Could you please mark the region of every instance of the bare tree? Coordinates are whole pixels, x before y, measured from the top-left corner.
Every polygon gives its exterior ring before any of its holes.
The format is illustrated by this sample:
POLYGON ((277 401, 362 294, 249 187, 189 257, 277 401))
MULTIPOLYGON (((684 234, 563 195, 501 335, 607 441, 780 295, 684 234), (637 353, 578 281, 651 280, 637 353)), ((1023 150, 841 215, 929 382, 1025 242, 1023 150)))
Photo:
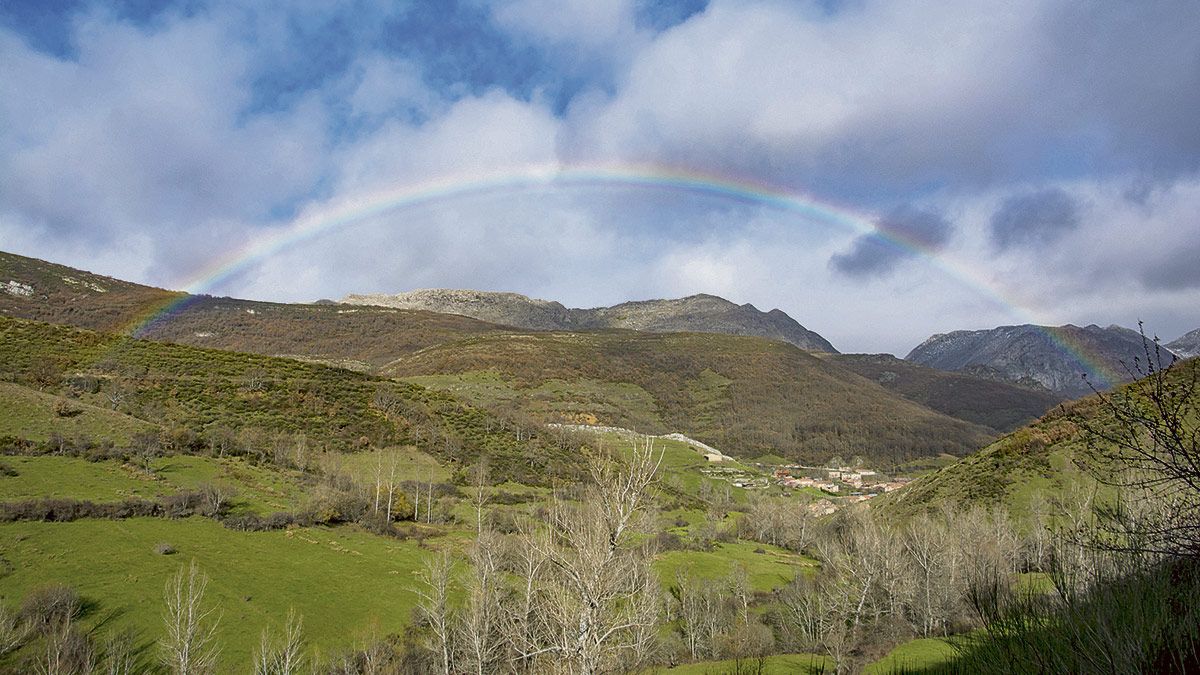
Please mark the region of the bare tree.
POLYGON ((1196 395, 1200 379, 1200 360, 1175 361, 1173 355, 1163 353, 1157 340, 1147 339, 1139 321, 1145 362, 1138 358, 1126 368, 1133 382, 1110 393, 1096 392, 1099 407, 1107 416, 1088 416, 1086 406, 1076 406, 1070 418, 1084 430, 1088 448, 1087 467, 1098 481, 1121 488, 1121 498, 1116 503, 1098 505, 1102 535, 1095 543, 1110 549, 1153 554, 1200 556, 1200 398, 1196 395), (1162 505, 1156 509, 1146 502, 1162 505))
POLYGON ((646 636, 655 628, 660 612, 660 590, 650 565, 651 551, 630 542, 637 520, 646 507, 663 455, 655 452, 649 439, 625 461, 596 461, 592 468, 593 485, 581 503, 572 505, 557 500, 548 516, 547 537, 526 537, 524 544, 537 550, 546 559, 547 614, 552 626, 543 645, 532 653, 522 654, 525 658, 549 653, 575 673, 589 675, 620 664, 625 667, 646 660, 652 641, 646 636))
POLYGON ((131 630, 127 629, 108 636, 104 643, 104 654, 102 668, 103 675, 133 675, 137 670, 137 664, 135 656, 135 637, 131 630))
POLYGON ((45 634, 45 649, 42 659, 36 663, 36 672, 40 675, 89 675, 95 671, 97 666, 96 653, 86 635, 79 630, 68 614, 45 634))
POLYGON ((216 639, 216 632, 219 620, 215 608, 205 606, 204 597, 209 580, 193 560, 187 569, 181 566, 177 574, 167 582, 165 590, 164 634, 159 643, 163 663, 173 675, 201 675, 214 672, 219 651, 216 639))
POLYGON ((919 634, 925 637, 948 634, 950 620, 962 589, 955 549, 949 543, 950 534, 944 524, 924 513, 908 523, 904 531, 903 542, 904 551, 912 566, 912 582, 910 612, 913 618, 913 623, 919 634))
POLYGON ((488 466, 486 457, 472 468, 474 488, 471 498, 471 502, 476 512, 477 535, 482 535, 484 530, 484 517, 485 509, 490 499, 490 494, 487 490, 488 466))
POLYGON ((450 604, 450 597, 453 591, 453 563, 447 551, 426 560, 424 568, 420 575, 421 585, 416 589, 419 597, 418 609, 425 624, 429 627, 433 637, 432 649, 437 653, 440 671, 445 675, 449 675, 452 671, 453 628, 454 618, 450 604))
POLYGON ((297 615, 294 609, 289 609, 282 635, 277 640, 267 628, 261 634, 260 647, 255 656, 255 675, 296 675, 302 671, 304 667, 302 618, 297 615))
POLYGON ((467 600, 460 615, 458 624, 459 636, 457 642, 461 645, 466 669, 479 675, 496 671, 505 660, 505 640, 501 628, 503 608, 502 603, 502 584, 497 536, 489 531, 481 531, 470 551, 472 573, 466 584, 467 600))
POLYGON ((19 614, 11 609, 6 605, 0 603, 0 657, 16 649, 23 645, 32 631, 32 626, 28 623, 21 620, 19 614))

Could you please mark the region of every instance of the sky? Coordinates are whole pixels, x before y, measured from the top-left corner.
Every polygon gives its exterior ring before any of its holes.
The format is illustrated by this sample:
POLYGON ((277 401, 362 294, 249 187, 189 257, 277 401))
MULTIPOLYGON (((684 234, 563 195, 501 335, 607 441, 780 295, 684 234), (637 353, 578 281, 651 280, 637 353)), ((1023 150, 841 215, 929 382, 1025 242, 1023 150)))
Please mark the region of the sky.
POLYGON ((420 0, 409 2, 282 0, 82 1, 8 0, 0 5, 0 248, 155 286, 266 300, 298 301, 435 287, 513 291, 583 307, 706 292, 763 309, 780 308, 845 351, 905 353, 933 333, 1017 323, 1145 325, 1167 341, 1200 326, 1200 8, 1196 0, 961 0, 420 0))

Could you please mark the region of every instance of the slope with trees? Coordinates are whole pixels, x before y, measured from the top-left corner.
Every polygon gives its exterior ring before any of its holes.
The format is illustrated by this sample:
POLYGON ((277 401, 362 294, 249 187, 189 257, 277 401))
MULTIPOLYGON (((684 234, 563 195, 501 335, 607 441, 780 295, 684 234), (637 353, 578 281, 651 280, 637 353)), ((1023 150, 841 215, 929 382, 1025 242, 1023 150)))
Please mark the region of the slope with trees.
POLYGON ((795 459, 824 462, 833 456, 861 456, 876 464, 890 466, 911 458, 949 454, 964 455, 983 445, 992 434, 988 429, 941 414, 893 394, 881 386, 793 346, 757 338, 690 333, 658 334, 611 331, 591 333, 549 333, 484 336, 431 348, 393 362, 383 372, 400 377, 436 375, 441 386, 464 395, 478 394, 481 404, 488 399, 560 416, 571 411, 591 411, 601 424, 632 426, 657 418, 662 424, 637 430, 652 433, 679 431, 746 459, 772 453, 795 459), (585 395, 572 399, 573 383, 602 382, 634 385, 647 395, 650 411, 641 419, 631 417, 625 400, 603 400, 620 392, 580 388, 585 395), (487 391, 462 387, 449 374, 469 379, 481 373, 498 373, 487 391), (552 381, 566 383, 559 391, 566 400, 548 409, 541 394, 552 381))

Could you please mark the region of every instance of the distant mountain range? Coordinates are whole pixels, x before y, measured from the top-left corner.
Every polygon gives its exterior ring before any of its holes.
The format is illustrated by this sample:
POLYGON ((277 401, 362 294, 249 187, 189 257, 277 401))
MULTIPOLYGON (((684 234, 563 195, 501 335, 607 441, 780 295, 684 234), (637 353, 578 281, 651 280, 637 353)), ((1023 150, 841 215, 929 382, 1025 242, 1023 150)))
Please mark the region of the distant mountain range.
POLYGON ((1024 324, 983 330, 961 331, 934 335, 906 355, 906 360, 944 370, 965 372, 981 377, 1040 387, 1072 397, 1082 396, 1091 392, 1089 381, 1098 388, 1131 380, 1125 365, 1132 367, 1136 360, 1145 362, 1145 351, 1142 336, 1136 331, 1118 326, 1101 327, 1094 325, 1082 327, 1071 325, 1053 327, 1024 324), (1090 380, 1082 379, 1086 373, 1090 380))
POLYGON ((495 323, 531 330, 574 330, 627 329, 648 332, 699 332, 763 337, 783 341, 809 351, 837 353, 832 344, 820 335, 806 328, 779 309, 762 312, 750 304, 739 305, 717 296, 701 294, 675 299, 637 301, 590 309, 568 308, 557 302, 530 298, 520 294, 466 290, 428 289, 395 294, 349 295, 340 302, 345 304, 377 306, 455 314, 495 323))
POLYGON ((1200 356, 1200 329, 1196 329, 1165 345, 1168 349, 1179 357, 1186 358, 1200 356))

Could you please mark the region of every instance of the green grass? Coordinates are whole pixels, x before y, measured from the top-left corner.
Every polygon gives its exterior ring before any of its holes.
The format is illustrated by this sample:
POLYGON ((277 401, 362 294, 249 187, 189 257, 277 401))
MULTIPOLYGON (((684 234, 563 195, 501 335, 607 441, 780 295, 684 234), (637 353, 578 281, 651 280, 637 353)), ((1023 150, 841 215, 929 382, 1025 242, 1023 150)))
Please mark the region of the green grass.
POLYGON ((47 440, 53 432, 69 438, 82 436, 109 439, 118 444, 127 444, 135 433, 157 429, 156 425, 112 410, 46 393, 12 383, 0 382, 0 434, 36 440, 47 440), (71 416, 61 416, 55 412, 56 405, 66 403, 80 412, 71 416))
POLYGON ((151 461, 152 475, 140 468, 113 461, 93 462, 77 458, 58 456, 10 456, 0 459, 17 471, 18 476, 0 476, 0 502, 47 497, 109 502, 131 497, 148 499, 197 488, 206 483, 228 485, 238 492, 231 504, 234 512, 248 511, 262 514, 294 509, 303 502, 304 489, 294 473, 256 466, 240 458, 213 458, 190 456, 168 456, 151 461))
POLYGON ((695 578, 713 580, 724 579, 739 566, 745 569, 752 589, 757 592, 768 592, 788 584, 800 573, 815 570, 817 564, 814 560, 778 547, 750 542, 739 541, 731 543, 717 543, 712 552, 692 551, 671 551, 659 554, 653 565, 664 583, 674 583, 681 571, 695 578), (755 553, 761 549, 764 553, 755 553))
POLYGON ((950 639, 924 638, 909 641, 897 646, 883 658, 867 666, 863 672, 867 675, 883 675, 895 672, 920 672, 930 668, 950 663, 956 658, 957 653, 950 639))
POLYGON ((195 518, 178 521, 147 519, 61 523, 17 523, 0 525, 0 553, 7 573, 0 576, 0 596, 10 605, 33 587, 50 582, 68 583, 79 591, 90 608, 83 622, 101 633, 128 627, 137 631, 142 642, 154 641, 160 633, 164 583, 182 565, 194 559, 210 578, 209 601, 220 607, 221 672, 246 672, 263 626, 278 626, 292 607, 303 616, 306 636, 324 654, 349 647, 374 629, 381 635, 399 631, 406 625, 416 601, 413 587, 424 555, 415 544, 385 539, 346 528, 314 528, 258 533, 233 532, 210 520, 195 518), (156 554, 154 546, 169 541, 179 552, 168 556, 156 554))
MULTIPOLYGON (((822 655, 808 654, 787 654, 764 657, 762 675, 801 675, 833 672, 834 664, 832 660, 822 655)), ((651 672, 678 675, 722 675, 736 673, 740 663, 743 672, 757 673, 758 660, 753 658, 746 659, 699 662, 658 670, 651 672)))
MULTIPOLYGON (((446 467, 438 463, 434 457, 411 446, 385 448, 385 472, 392 452, 396 456, 397 475, 399 480, 432 480, 436 482, 444 482, 450 479, 451 473, 446 467)), ((356 452, 343 455, 339 459, 342 470, 363 481, 372 483, 378 455, 376 452, 356 452)))

